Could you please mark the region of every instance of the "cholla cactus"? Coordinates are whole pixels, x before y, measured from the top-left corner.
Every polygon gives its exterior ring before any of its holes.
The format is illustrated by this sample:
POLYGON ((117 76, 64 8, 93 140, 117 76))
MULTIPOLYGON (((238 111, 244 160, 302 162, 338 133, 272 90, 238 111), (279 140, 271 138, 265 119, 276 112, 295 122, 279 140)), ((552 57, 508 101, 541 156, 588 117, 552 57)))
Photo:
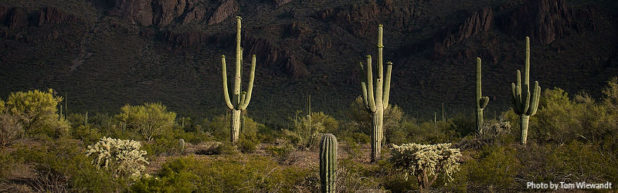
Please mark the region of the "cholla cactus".
POLYGON ((150 163, 143 157, 147 154, 145 150, 140 150, 141 145, 138 141, 116 139, 105 137, 103 137, 100 141, 93 145, 88 146, 87 152, 87 156, 94 156, 95 158, 92 163, 99 168, 104 168, 111 171, 115 177, 124 176, 128 176, 133 179, 139 178, 146 169, 145 164, 150 163))
POLYGON ((449 143, 430 145, 413 144, 404 144, 400 146, 394 145, 391 152, 392 156, 390 160, 396 168, 398 168, 405 172, 406 177, 410 175, 416 176, 421 193, 425 189, 429 188, 436 180, 439 173, 444 173, 446 177, 447 181, 451 181, 454 173, 459 170, 459 160, 462 156, 458 148, 450 148, 451 144, 449 143))

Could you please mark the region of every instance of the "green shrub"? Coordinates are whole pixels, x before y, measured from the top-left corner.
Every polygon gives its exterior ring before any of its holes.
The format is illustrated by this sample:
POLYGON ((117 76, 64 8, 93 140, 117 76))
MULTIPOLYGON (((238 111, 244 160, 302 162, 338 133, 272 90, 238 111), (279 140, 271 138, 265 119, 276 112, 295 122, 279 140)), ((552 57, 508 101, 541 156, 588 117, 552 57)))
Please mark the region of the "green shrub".
POLYGON ((0 111, 0 148, 9 145, 14 141, 22 137, 24 133, 24 131, 23 127, 19 121, 19 119, 13 115, 7 114, 9 113, 4 113, 0 111))
POLYGON ((586 144, 576 141, 564 145, 547 144, 540 146, 536 146, 526 147, 525 152, 519 155, 522 165, 526 166, 520 172, 524 179, 530 181, 534 180, 574 182, 586 181, 589 182, 603 182, 608 181, 612 182, 618 180, 618 166, 615 165, 617 158, 615 154, 601 151, 596 147, 590 144, 586 144))
POLYGON ((440 121, 436 123, 430 122, 424 122, 417 124, 411 121, 404 121, 401 126, 404 131, 407 131, 406 137, 404 140, 405 143, 444 143, 448 142, 453 141, 457 138, 457 133, 451 128, 456 127, 452 122, 446 122, 440 121))
POLYGON ((280 162, 283 162, 288 161, 291 155, 296 149, 294 146, 288 143, 283 143, 285 144, 273 145, 269 146, 266 148, 266 152, 270 154, 274 157, 280 162))
POLYGON ((209 160, 199 159, 195 157, 185 157, 169 161, 163 165, 162 169, 153 178, 145 178, 131 187, 131 192, 291 192, 296 184, 300 184, 308 174, 308 170, 297 168, 281 168, 278 164, 267 158, 258 156, 251 156, 245 159, 240 159, 236 156, 227 156, 220 160, 209 160))
POLYGON ((103 137, 99 130, 90 126, 78 125, 80 126, 75 127, 71 129, 71 135, 73 138, 81 140, 83 143, 88 145, 92 144, 96 142, 101 138, 103 137))
POLYGON ((462 167, 468 174, 468 178, 471 190, 481 191, 482 190, 492 189, 501 192, 513 191, 513 189, 522 187, 520 183, 515 181, 517 175, 522 166, 516 155, 517 151, 514 149, 506 147, 485 146, 478 154, 473 155, 472 159, 465 161, 462 167))
POLYGON ((294 119, 294 123, 293 132, 297 134, 298 140, 294 144, 300 147, 305 148, 310 148, 317 147, 318 141, 319 141, 320 133, 330 133, 335 132, 339 130, 339 122, 331 116, 328 115, 322 112, 314 112, 307 116, 298 116, 294 119))
POLYGON ((133 131, 137 132, 141 134, 143 138, 149 141, 162 134, 172 129, 176 117, 176 113, 172 112, 168 112, 166 107, 159 103, 145 103, 147 104, 135 106, 126 105, 121 108, 121 113, 115 116, 121 123, 126 124, 126 128, 133 131))
POLYGON ((242 135, 241 135, 238 146, 239 150, 243 153, 252 153, 256 150, 258 145, 259 145, 259 141, 258 141, 256 136, 254 135, 244 134, 242 135))
POLYGON ((238 154, 238 150, 236 146, 232 145, 231 143, 226 141, 227 142, 223 142, 221 145, 217 146, 215 153, 217 154, 224 155, 233 155, 238 154))
POLYGON ((23 126, 25 133, 31 136, 38 135, 45 135, 50 137, 57 138, 68 134, 69 125, 67 121, 58 115, 56 107, 62 101, 62 97, 54 96, 54 91, 50 89, 46 92, 42 92, 38 90, 23 92, 19 92, 11 93, 8 98, 3 104, 3 112, 13 116, 18 119, 19 124, 23 126))
POLYGON ((111 174, 105 171, 101 171, 91 164, 92 159, 88 158, 85 154, 85 150, 79 146, 79 142, 74 140, 66 139, 58 139, 60 140, 39 146, 25 145, 19 144, 11 155, 17 163, 32 164, 39 175, 33 181, 33 185, 38 187, 39 191, 43 191, 56 192, 59 186, 64 188, 70 192, 113 192, 123 190, 127 183, 126 181, 113 179, 111 174), (49 186, 54 184, 57 186, 49 186))

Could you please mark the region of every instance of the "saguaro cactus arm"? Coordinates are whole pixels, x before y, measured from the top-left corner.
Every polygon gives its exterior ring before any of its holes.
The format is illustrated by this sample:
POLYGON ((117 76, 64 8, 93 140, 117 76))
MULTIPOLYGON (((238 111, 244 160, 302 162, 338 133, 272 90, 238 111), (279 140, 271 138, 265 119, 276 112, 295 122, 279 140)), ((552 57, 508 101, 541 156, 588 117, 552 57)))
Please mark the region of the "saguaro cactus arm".
POLYGON ((537 111, 540 98, 541 88, 539 85, 538 81, 535 81, 535 85, 532 94, 533 95, 531 101, 530 107, 527 113, 530 116, 535 115, 537 111))
POLYGON ((227 77, 226 64, 225 55, 223 55, 221 56, 222 66, 222 72, 223 92, 226 105, 229 109, 234 109, 234 107, 230 100, 228 88, 227 77))
POLYGON ((392 65, 393 63, 389 61, 387 63, 387 69, 384 84, 384 94, 383 103, 384 109, 387 109, 389 105, 390 88, 391 84, 392 65))
POLYGON ((374 83, 373 77, 372 66, 372 62, 371 55, 367 55, 366 58, 367 69, 366 70, 367 75, 366 77, 367 87, 368 97, 367 95, 368 107, 370 108, 368 108, 371 112, 375 112, 376 110, 376 101, 374 97, 374 88, 373 81, 374 83))
POLYGON ((253 87, 254 80, 255 74, 256 60, 256 56, 254 55, 252 55, 251 68, 250 74, 248 87, 247 89, 246 98, 242 99, 241 102, 239 109, 244 110, 247 108, 251 99, 253 87))

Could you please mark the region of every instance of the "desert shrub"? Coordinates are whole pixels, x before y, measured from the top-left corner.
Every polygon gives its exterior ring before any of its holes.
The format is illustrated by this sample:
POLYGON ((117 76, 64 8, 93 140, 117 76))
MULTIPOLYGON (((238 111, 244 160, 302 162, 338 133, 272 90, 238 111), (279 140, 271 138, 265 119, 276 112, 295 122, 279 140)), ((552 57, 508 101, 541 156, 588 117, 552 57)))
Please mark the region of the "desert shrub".
POLYGON ((485 121, 481 130, 473 135, 469 135, 465 137, 458 143, 458 147, 462 149, 472 149, 479 150, 483 148, 488 145, 495 146, 514 143, 517 139, 515 135, 512 127, 510 122, 502 119, 498 120, 491 120, 485 121))
POLYGON ((103 168, 110 171, 116 177, 123 177, 127 176, 133 179, 140 178, 146 168, 145 165, 149 162, 143 157, 146 155, 146 151, 140 150, 141 144, 138 142, 131 140, 123 140, 104 137, 100 141, 93 145, 88 146, 86 155, 94 157, 93 164, 99 168, 103 168))
POLYGON ((216 116, 209 120, 210 119, 204 119, 202 125, 204 125, 203 128, 205 132, 209 133, 218 141, 229 141, 230 139, 230 117, 222 115, 218 115, 220 116, 216 116))
POLYGON ((539 145, 531 145, 520 150, 518 157, 522 164, 526 166, 521 169, 520 174, 524 180, 531 181, 551 181, 578 182, 582 181, 593 182, 617 181, 618 167, 616 164, 617 158, 615 154, 610 153, 599 150, 598 146, 587 144, 577 141, 573 141, 568 144, 562 145, 549 144, 539 145))
POLYGON ((501 147, 491 146, 485 146, 479 153, 472 155, 472 159, 467 160, 462 166, 463 170, 466 170, 468 174, 468 180, 471 190, 479 191, 491 189, 502 192, 514 191, 515 188, 518 188, 522 185, 514 180, 522 166, 516 155, 517 153, 515 149, 502 146, 501 147))
POLYGON ((18 118, 14 116, 7 113, 4 113, 0 112, 0 147, 3 147, 9 145, 15 140, 19 138, 23 135, 24 131, 24 130, 18 118))
POLYGON ((126 105, 121 108, 121 113, 115 116, 121 123, 126 124, 126 129, 132 130, 141 134, 143 138, 149 141, 165 132, 173 127, 176 116, 176 113, 172 112, 168 112, 165 106, 159 103, 145 103, 147 104, 135 106, 126 105))
POLYGON ((259 146, 259 140, 258 142, 257 136, 253 135, 245 134, 241 135, 238 145, 239 150, 243 153, 252 153, 256 151, 258 144, 259 146))
POLYGON ((171 136, 167 137, 160 137, 150 141, 144 141, 142 149, 147 152, 148 158, 154 158, 155 156, 170 155, 174 155, 180 153, 180 148, 178 145, 178 140, 173 138, 174 137, 171 136))
POLYGON ((188 132, 182 129, 174 129, 172 130, 173 134, 173 138, 177 139, 181 139, 185 140, 185 141, 193 144, 197 144, 202 142, 214 140, 214 137, 209 134, 211 133, 200 132, 196 131, 192 131, 188 132))
POLYGON ((448 121, 452 123, 451 128, 453 130, 457 133, 458 136, 462 137, 474 134, 477 132, 476 129, 476 125, 475 118, 473 117, 467 116, 463 114, 456 114, 456 115, 449 119, 448 121))
POLYGON ((417 177, 417 181, 421 190, 430 188, 430 187, 436 180, 439 174, 443 173, 445 177, 446 181, 451 181, 453 174, 459 170, 459 163, 462 156, 459 149, 454 148, 450 148, 451 144, 446 144, 424 145, 411 143, 413 144, 404 144, 400 146, 394 145, 390 152, 392 156, 389 161, 393 164, 394 167, 404 172, 406 176, 411 175, 417 177))
POLYGON ((152 178, 144 178, 131 187, 131 192, 285 192, 294 189, 295 184, 300 184, 308 174, 309 170, 298 168, 283 168, 266 157, 254 156, 244 159, 240 159, 236 156, 227 156, 220 160, 205 160, 194 157, 185 157, 169 161, 165 163, 160 171, 152 178))
POLYGON ((18 120, 19 124, 23 126, 25 132, 29 135, 45 135, 56 138, 68 134, 69 125, 67 121, 58 116, 56 106, 62 101, 61 97, 54 96, 54 91, 50 89, 46 92, 42 92, 38 90, 23 92, 15 92, 10 94, 8 98, 4 103, 4 112, 14 117, 18 120))
MULTIPOLYGON (((602 102, 598 102, 594 99, 585 93, 576 94, 572 100, 564 90, 557 88, 544 90, 541 99, 538 110, 536 115, 531 117, 529 134, 530 139, 538 143, 551 143, 566 144, 576 140, 589 143, 600 144, 609 148, 613 146, 618 147, 615 141, 617 123, 618 112, 611 110, 612 106, 605 101, 611 101, 612 96, 606 95, 602 102)), ((511 122, 514 129, 513 135, 517 135, 520 131, 519 120, 519 116, 515 114, 511 110, 505 113, 505 117, 511 122)), ((606 90, 612 90, 610 81, 610 87, 605 89, 605 93, 612 93, 606 90)))
POLYGON ((310 148, 317 147, 318 141, 319 141, 320 133, 335 132, 339 130, 339 122, 333 117, 322 112, 314 112, 309 115, 303 116, 298 116, 297 114, 293 121, 294 124, 292 130, 294 133, 298 134, 298 140, 294 144, 302 148, 310 148))
POLYGON ((235 155, 239 153, 238 148, 229 142, 228 143, 227 141, 222 143, 215 148, 215 154, 226 155, 235 155))
POLYGON ((20 163, 33 165, 36 174, 32 182, 27 182, 36 190, 43 192, 57 192, 64 190, 71 192, 117 192, 124 189, 126 182, 113 179, 109 172, 98 170, 95 166, 91 164, 92 160, 85 155, 83 150, 78 141, 70 139, 60 139, 50 143, 36 146, 21 144, 16 144, 16 150, 10 154, 15 163, 20 163))
POLYGON ((9 152, 7 150, 1 149, 0 150, 0 181, 2 181, 9 173, 11 166, 12 168, 16 161, 11 157, 9 152))
POLYGON ((357 192, 365 190, 374 190, 378 189, 380 185, 380 181, 374 176, 377 166, 371 166, 353 161, 352 159, 340 159, 338 165, 336 177, 337 175, 336 183, 336 190, 340 192, 357 192))
POLYGON ((76 139, 78 139, 84 142, 84 144, 92 144, 96 142, 103 136, 99 131, 99 129, 89 126, 79 125, 79 126, 72 128, 71 129, 71 136, 76 139))
POLYGON ((446 122, 440 121, 435 123, 433 122, 422 122, 418 124, 412 121, 404 121, 401 126, 403 130, 407 131, 406 136, 403 142, 410 143, 408 142, 417 143, 443 143, 451 141, 457 139, 457 134, 453 128, 454 126, 452 122, 446 122))
POLYGON ((283 143, 281 144, 275 145, 271 145, 266 147, 266 152, 270 154, 270 155, 274 157, 281 163, 288 161, 291 157, 292 154, 296 149, 292 144, 288 143, 283 143))
POLYGON ((219 146, 223 145, 222 144, 221 142, 211 141, 209 142, 204 142, 194 145, 190 145, 186 148, 185 152, 188 153, 192 153, 200 155, 212 155, 221 154, 219 146))
POLYGON ((85 126, 86 124, 90 125, 90 121, 92 114, 89 115, 88 113, 80 114, 82 113, 70 113, 66 118, 69 123, 70 123, 71 127, 85 126))

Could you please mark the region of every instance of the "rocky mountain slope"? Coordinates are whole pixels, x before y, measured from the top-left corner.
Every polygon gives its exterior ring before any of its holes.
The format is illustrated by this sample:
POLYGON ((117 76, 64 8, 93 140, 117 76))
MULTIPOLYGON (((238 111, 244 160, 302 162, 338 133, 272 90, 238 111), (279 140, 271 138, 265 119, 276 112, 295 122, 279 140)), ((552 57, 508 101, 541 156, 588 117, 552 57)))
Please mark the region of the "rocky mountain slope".
POLYGON ((243 45, 245 55, 256 54, 258 58, 254 95, 249 108, 249 115, 262 122, 281 124, 297 110, 302 109, 305 95, 311 93, 315 111, 324 111, 339 116, 360 93, 358 62, 367 54, 376 55, 377 24, 384 23, 385 58, 393 61, 393 79, 390 102, 400 106, 412 116, 429 117, 445 103, 449 114, 472 111, 475 59, 479 55, 483 60, 483 92, 492 99, 486 113, 508 109, 510 85, 515 79, 515 70, 523 68, 524 50, 524 36, 529 35, 532 41, 532 80, 539 80, 543 88, 559 87, 571 92, 584 91, 599 97, 599 90, 611 76, 618 76, 618 22, 615 10, 618 3, 611 1, 525 0, 485 0, 477 1, 429 0, 332 1, 320 0, 73 0, 56 1, 52 0, 30 1, 4 0, 0 4, 0 95, 5 97, 12 91, 37 88, 55 88, 61 96, 67 95, 70 110, 74 112, 96 111, 115 112, 121 105, 157 101, 182 114, 197 116, 209 116, 225 113, 221 89, 219 54, 234 55, 234 15, 243 15, 243 45))

